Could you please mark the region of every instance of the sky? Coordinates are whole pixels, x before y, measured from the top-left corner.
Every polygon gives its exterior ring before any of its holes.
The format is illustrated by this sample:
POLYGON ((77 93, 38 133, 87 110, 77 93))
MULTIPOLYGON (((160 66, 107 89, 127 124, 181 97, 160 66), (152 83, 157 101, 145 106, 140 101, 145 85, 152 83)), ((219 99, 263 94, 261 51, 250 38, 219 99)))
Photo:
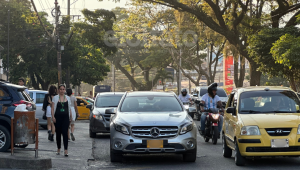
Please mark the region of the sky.
MULTIPOLYGON (((104 1, 100 2, 97 0, 70 0, 71 6, 70 14, 73 15, 81 15, 81 17, 83 17, 80 11, 85 8, 89 9, 90 10, 101 9, 105 9, 110 10, 117 7, 126 7, 126 0, 120 0, 120 2, 115 2, 112 0, 102 0, 104 1)), ((46 11, 49 15, 48 14, 48 19, 53 25, 54 21, 54 17, 52 17, 51 12, 54 7, 55 3, 54 5, 55 0, 34 0, 34 2, 38 11, 46 11)), ((67 15, 67 0, 58 0, 58 5, 60 5, 61 12, 62 14, 60 15, 67 15)))

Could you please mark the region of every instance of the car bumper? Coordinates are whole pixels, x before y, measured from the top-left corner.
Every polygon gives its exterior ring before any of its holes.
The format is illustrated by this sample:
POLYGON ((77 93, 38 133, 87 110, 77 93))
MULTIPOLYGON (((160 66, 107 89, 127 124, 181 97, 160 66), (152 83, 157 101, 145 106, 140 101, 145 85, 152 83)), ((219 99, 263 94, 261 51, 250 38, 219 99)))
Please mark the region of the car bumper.
POLYGON ((164 140, 163 141, 163 147, 161 148, 147 148, 147 140, 155 140, 156 139, 153 139, 141 138, 137 138, 127 135, 121 133, 114 130, 111 131, 111 146, 112 152, 119 153, 145 154, 156 153, 181 153, 194 152, 196 148, 197 143, 196 128, 193 128, 193 130, 187 133, 182 135, 178 135, 177 137, 169 139, 157 139, 156 140, 164 140), (118 148, 114 145, 118 142, 122 142, 122 146, 118 148), (190 141, 193 142, 193 146, 189 147, 187 143, 190 141))
POLYGON ((93 117, 90 120, 90 130, 94 133, 110 133, 110 122, 104 120, 100 120, 93 117))
POLYGON ((255 136, 239 136, 238 139, 238 144, 240 152, 242 156, 294 156, 300 156, 300 135, 296 135, 298 130, 294 128, 288 136, 269 136, 266 132, 262 132, 262 130, 261 129, 262 134, 259 136, 253 137, 255 136), (289 147, 285 148, 272 148, 271 145, 271 139, 288 139, 289 143, 289 147))

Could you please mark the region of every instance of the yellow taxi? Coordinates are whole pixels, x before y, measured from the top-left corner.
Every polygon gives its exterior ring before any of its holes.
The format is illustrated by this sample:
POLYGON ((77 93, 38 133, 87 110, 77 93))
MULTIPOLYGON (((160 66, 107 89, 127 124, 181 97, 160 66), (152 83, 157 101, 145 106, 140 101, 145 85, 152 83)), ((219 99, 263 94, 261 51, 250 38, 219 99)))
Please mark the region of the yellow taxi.
POLYGON ((300 115, 299 108, 300 102, 296 93, 288 88, 280 87, 248 87, 234 90, 229 97, 224 116, 224 120, 222 133, 223 147, 223 156, 227 158, 232 157, 232 151, 234 151, 235 161, 236 165, 241 166, 245 164, 247 157, 255 158, 257 157, 272 156, 300 156, 300 115))
POLYGON ((79 114, 79 115, 78 119, 81 120, 85 120, 89 119, 90 115, 90 109, 86 107, 89 105, 91 105, 91 103, 86 100, 85 97, 77 96, 76 95, 77 102, 77 106, 79 114))

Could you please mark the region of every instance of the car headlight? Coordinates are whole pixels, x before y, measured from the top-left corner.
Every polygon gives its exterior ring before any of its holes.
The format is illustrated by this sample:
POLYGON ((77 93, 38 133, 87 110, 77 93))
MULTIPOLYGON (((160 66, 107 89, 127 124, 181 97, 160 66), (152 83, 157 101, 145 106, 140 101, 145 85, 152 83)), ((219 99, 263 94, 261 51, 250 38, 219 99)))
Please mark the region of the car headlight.
POLYGON ((93 116, 94 118, 99 120, 103 120, 103 118, 101 114, 93 114, 93 116))
POLYGON ((193 128, 193 124, 191 123, 189 123, 185 125, 181 128, 180 135, 184 134, 192 130, 193 128))
POLYGON ((242 127, 241 131, 241 135, 261 135, 260 132, 259 128, 257 127, 259 126, 245 126, 243 127, 242 127))
POLYGON ((128 130, 126 126, 125 128, 125 126, 114 123, 115 130, 124 134, 129 135, 129 131, 128 130))
POLYGON ((297 134, 300 134, 300 124, 298 127, 297 134))

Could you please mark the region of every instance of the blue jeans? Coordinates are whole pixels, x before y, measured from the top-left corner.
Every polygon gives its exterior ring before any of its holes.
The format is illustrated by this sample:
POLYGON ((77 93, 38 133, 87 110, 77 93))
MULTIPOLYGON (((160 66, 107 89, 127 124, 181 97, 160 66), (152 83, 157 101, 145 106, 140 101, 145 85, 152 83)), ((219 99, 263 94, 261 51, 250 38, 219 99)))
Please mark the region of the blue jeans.
MULTIPOLYGON (((202 113, 201 118, 201 131, 204 131, 205 129, 205 124, 207 113, 202 113)), ((223 131, 222 130, 223 122, 223 117, 224 116, 220 115, 220 121, 218 125, 219 132, 223 131)))

